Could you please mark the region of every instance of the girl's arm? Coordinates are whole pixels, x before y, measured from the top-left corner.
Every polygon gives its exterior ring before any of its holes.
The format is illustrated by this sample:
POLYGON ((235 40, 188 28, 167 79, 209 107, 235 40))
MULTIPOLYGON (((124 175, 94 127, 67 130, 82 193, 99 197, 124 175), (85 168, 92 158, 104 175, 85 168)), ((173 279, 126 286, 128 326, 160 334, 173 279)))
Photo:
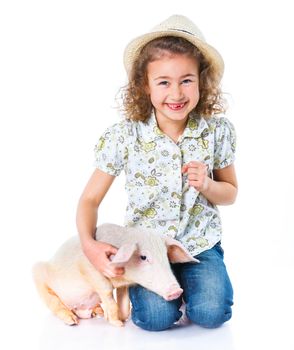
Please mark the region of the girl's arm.
POLYGON ((237 194, 237 180, 234 165, 232 164, 226 167, 221 169, 217 169, 213 170, 213 179, 209 178, 207 172, 207 167, 204 163, 193 161, 183 166, 182 172, 188 174, 189 185, 194 187, 207 198, 207 200, 213 204, 218 205, 226 205, 233 204, 236 198, 237 194))
POLYGON ((104 172, 98 169, 96 169, 93 173, 88 182, 80 198, 78 205, 76 218, 77 226, 83 251, 89 260, 94 266, 98 270, 108 277, 116 277, 122 275, 125 269, 121 268, 108 267, 109 260, 109 256, 117 252, 117 248, 105 243, 96 241, 94 238, 94 234, 96 229, 98 208, 104 197, 111 185, 115 177, 104 172))

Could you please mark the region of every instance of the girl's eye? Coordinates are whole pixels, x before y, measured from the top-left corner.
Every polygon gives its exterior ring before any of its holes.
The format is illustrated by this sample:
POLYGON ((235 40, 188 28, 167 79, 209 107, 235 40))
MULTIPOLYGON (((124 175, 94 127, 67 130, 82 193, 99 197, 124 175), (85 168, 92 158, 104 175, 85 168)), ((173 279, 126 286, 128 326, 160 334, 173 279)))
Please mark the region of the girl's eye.
POLYGON ((186 79, 182 81, 182 83, 187 84, 193 81, 189 79, 186 79))
POLYGON ((168 82, 166 81, 163 81, 159 82, 159 85, 163 85, 164 86, 168 85, 168 82))
POLYGON ((145 261, 147 258, 145 255, 142 255, 140 256, 141 260, 145 261))

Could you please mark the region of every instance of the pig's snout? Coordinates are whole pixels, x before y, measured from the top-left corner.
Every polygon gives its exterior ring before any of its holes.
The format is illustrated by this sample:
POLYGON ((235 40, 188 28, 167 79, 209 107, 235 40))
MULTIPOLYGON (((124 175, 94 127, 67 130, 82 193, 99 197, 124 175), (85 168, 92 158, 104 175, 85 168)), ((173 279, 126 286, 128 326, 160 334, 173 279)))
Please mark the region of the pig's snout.
POLYGON ((182 293, 183 293, 183 289, 180 288, 176 285, 172 285, 168 290, 168 291, 165 296, 165 300, 170 301, 179 298, 182 293))

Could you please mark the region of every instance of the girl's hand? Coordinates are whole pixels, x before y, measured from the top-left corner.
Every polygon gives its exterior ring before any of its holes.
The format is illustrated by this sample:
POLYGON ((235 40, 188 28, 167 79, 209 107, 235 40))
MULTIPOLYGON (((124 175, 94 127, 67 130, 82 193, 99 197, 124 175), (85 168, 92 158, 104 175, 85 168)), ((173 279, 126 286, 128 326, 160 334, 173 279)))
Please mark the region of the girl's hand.
POLYGON ((189 185, 194 187, 194 188, 200 192, 205 192, 208 188, 209 183, 209 179, 207 169, 207 165, 203 163, 196 161, 192 161, 187 164, 184 164, 182 168, 182 172, 183 174, 187 173, 188 175, 189 185))
POLYGON ((97 241, 93 239, 87 243, 84 247, 84 251, 87 257, 94 267, 99 271, 106 277, 108 278, 121 277, 124 273, 124 267, 117 267, 109 265, 110 261, 110 256, 116 254, 118 249, 111 245, 106 243, 97 241))

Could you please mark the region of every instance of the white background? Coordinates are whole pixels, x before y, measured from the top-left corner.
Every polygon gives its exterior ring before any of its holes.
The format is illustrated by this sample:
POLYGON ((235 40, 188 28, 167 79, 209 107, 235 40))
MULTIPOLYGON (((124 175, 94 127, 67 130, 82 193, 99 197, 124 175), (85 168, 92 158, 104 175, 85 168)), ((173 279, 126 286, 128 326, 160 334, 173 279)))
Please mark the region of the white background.
MULTIPOLYGON (((268 348, 293 349, 293 252, 293 192, 294 166, 292 141, 293 137, 293 37, 291 1, 173 1, 74 1, 56 0, 22 1, 0 1, 0 142, 1 260, 1 347, 8 349, 26 348, 31 349, 156 349, 166 345, 171 349, 185 346, 198 349, 253 349, 268 348), (204 33, 206 40, 221 52, 226 65, 223 88, 227 93, 230 106, 227 116, 235 125, 238 137, 236 167, 240 188, 237 202, 232 206, 220 208, 223 217, 225 260, 235 288, 234 316, 228 324, 217 330, 204 330, 196 326, 159 333, 151 333, 140 330, 129 322, 124 329, 116 329, 101 320, 84 321, 77 327, 68 327, 51 315, 39 299, 31 279, 31 267, 37 260, 47 260, 65 239, 76 234, 75 216, 78 199, 93 169, 93 148, 104 129, 119 120, 115 97, 120 87, 127 83, 122 60, 123 49, 132 38, 145 32, 174 13, 189 16, 204 33)), ((99 210, 99 222, 113 222, 122 224, 126 202, 123 175, 116 180, 99 210)))

